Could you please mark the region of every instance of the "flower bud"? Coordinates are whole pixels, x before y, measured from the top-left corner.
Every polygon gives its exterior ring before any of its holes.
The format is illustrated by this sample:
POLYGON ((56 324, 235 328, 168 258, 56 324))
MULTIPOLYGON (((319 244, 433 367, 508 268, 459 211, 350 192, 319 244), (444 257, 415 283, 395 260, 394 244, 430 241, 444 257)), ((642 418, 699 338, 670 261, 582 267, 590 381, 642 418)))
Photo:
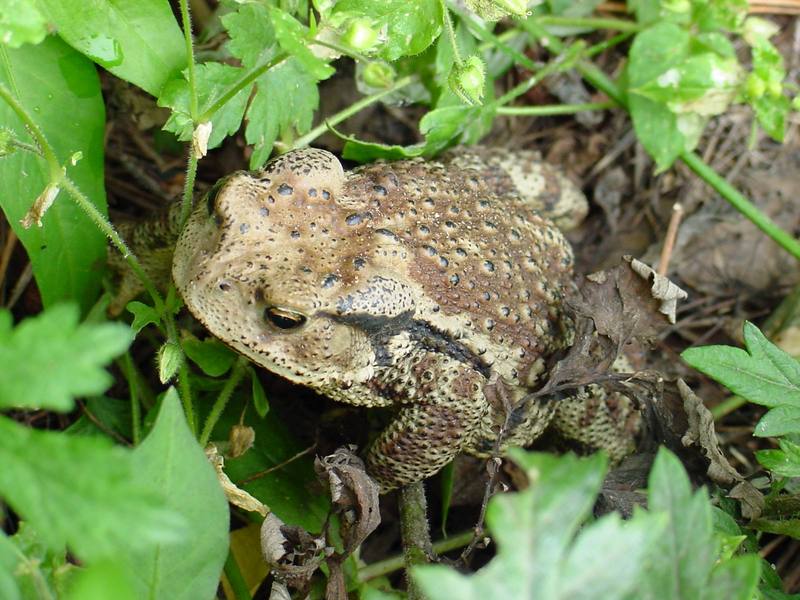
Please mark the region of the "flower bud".
POLYGON ((461 65, 454 65, 448 78, 448 82, 451 90, 459 96, 466 104, 473 105, 480 105, 484 91, 485 79, 485 66, 479 57, 475 56, 471 56, 461 65))

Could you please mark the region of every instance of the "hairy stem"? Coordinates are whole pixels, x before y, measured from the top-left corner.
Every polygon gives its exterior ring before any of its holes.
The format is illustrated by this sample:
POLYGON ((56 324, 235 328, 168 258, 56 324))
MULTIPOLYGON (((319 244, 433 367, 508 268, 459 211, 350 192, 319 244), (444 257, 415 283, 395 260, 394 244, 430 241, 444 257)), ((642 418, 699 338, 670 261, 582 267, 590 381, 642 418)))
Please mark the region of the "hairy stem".
POLYGON ((232 395, 238 385, 246 372, 246 368, 249 363, 248 359, 240 356, 235 363, 230 375, 215 402, 206 420, 201 434, 199 440, 200 445, 204 447, 207 445, 214 428, 232 395))
POLYGON ((306 146, 329 129, 384 97, 404 87, 416 79, 414 76, 406 76, 399 79, 390 87, 363 98, 325 120, 324 122, 313 129, 293 142, 292 148, 298 148, 306 146))
POLYGON ((572 114, 585 111, 598 110, 602 110, 617 107, 617 103, 612 101, 601 102, 577 104, 557 105, 521 106, 511 106, 513 107, 502 106, 497 108, 496 114, 500 115, 517 116, 538 116, 561 115, 572 114))
POLYGON ((413 581, 410 575, 410 568, 416 565, 428 563, 433 553, 427 515, 427 504, 423 482, 416 482, 400 488, 400 504, 401 536, 403 547, 403 557, 406 570, 407 592, 409 600, 422 600, 424 596, 413 581))
MULTIPOLYGON (((400 555, 370 564, 358 570, 358 580, 364 582, 377 577, 383 576, 403 568, 404 564, 404 556, 400 555)), ((435 553, 440 554, 465 546, 470 543, 474 536, 474 531, 470 530, 433 543, 432 548, 435 553)))
POLYGON ((187 78, 189 85, 190 96, 189 100, 190 104, 190 115, 195 125, 197 124, 198 101, 195 74, 195 64, 193 50, 192 28, 188 0, 179 0, 179 2, 187 59, 187 78))

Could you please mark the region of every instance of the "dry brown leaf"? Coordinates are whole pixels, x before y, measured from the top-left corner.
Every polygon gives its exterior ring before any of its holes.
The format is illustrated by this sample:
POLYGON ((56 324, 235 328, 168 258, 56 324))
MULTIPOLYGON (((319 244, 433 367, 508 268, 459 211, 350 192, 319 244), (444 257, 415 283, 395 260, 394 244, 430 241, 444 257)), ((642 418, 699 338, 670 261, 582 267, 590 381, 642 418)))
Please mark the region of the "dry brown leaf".
POLYGON ((232 504, 250 512, 257 512, 265 517, 271 510, 264 504, 244 490, 241 489, 233 483, 224 471, 224 459, 214 444, 210 444, 206 449, 206 456, 216 471, 218 479, 228 501, 232 504))

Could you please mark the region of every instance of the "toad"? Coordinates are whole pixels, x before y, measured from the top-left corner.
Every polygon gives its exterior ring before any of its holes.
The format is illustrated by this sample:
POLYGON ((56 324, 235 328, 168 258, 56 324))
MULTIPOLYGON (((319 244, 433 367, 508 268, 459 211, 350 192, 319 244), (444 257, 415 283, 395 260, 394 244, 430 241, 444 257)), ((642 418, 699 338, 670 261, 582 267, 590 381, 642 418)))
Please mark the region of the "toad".
POLYGON ((528 445, 548 430, 588 448, 603 448, 616 460, 632 449, 632 438, 606 403, 590 395, 524 402, 526 394, 543 383, 548 363, 569 345, 573 326, 562 305, 572 277, 573 252, 559 228, 570 228, 586 214, 586 201, 573 183, 533 153, 476 148, 454 151, 438 161, 411 160, 368 165, 346 172, 334 155, 319 149, 295 150, 273 160, 260 172, 237 172, 221 180, 194 209, 177 242, 171 272, 188 308, 215 336, 262 367, 338 401, 360 406, 394 408, 396 415, 367 451, 367 469, 384 491, 431 476, 461 452, 484 456, 510 445, 528 445))

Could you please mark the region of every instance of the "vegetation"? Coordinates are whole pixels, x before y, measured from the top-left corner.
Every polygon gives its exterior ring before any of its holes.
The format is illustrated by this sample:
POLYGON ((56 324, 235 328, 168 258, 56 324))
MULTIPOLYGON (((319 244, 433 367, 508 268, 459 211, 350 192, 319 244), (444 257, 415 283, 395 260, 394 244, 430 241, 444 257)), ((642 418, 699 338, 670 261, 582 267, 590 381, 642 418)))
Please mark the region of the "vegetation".
MULTIPOLYGON (((748 16, 746 0, 638 0, 629 2, 630 18, 595 17, 598 0, 550 0, 530 6, 522 0, 467 0, 469 12, 442 0, 280 0, 224 1, 203 28, 192 27, 188 0, 176 3, 177 21, 167 1, 6 0, 0 8, 0 207, 28 253, 44 309, 15 323, 10 311, 0 310, 0 497, 8 508, 0 535, 0 598, 209 598, 215 595, 224 566, 230 597, 250 598, 235 551, 229 554, 229 511, 216 474, 202 450, 209 440, 226 439, 235 425, 256 427, 258 436, 251 450, 226 462, 226 473, 285 522, 318 532, 326 521, 330 500, 306 491, 314 477, 311 459, 273 413, 255 370, 217 341, 196 339, 179 320, 181 302, 174 289, 157 290, 107 217, 104 177, 105 106, 97 66, 152 96, 170 112, 163 129, 189 145, 182 205, 184 221, 191 207, 198 161, 240 130, 251 147, 250 168, 260 167, 273 153, 307 145, 369 105, 379 102, 422 105, 419 143, 403 146, 367 142, 345 133, 344 158, 362 162, 379 158, 430 157, 452 145, 478 143, 499 116, 567 114, 609 108, 629 111, 638 139, 662 172, 680 160, 788 252, 800 259, 800 245, 694 153, 708 120, 740 103, 751 106, 757 122, 772 139, 782 140, 790 113, 800 107, 772 38, 777 30, 770 21, 748 16), (148 299, 128 304, 129 320, 108 321, 104 265, 108 240, 142 280, 148 299), (598 102, 527 106, 514 103, 546 77, 574 69, 608 99, 598 102), (321 85, 351 60, 362 99, 314 126, 321 85), (592 62, 593 57, 616 46, 628 52, 627 68, 614 81, 592 62), (157 365, 136 361, 130 345, 134 339, 151 346, 157 365), (500 94, 502 78, 513 69, 524 71, 525 79, 500 94), (533 45, 548 49, 549 60, 537 62, 524 51, 533 45), (598 29, 617 32, 596 44, 589 41, 598 29), (291 459, 291 469, 273 469, 291 459)), ((770 566, 757 556, 765 532, 800 537, 800 515, 795 480, 800 474, 800 365, 748 323, 744 331, 745 350, 717 345, 685 351, 684 360, 750 402, 767 407, 754 435, 778 439, 778 447, 755 454, 770 476, 764 512, 745 522, 738 505, 716 489, 692 491, 684 467, 666 450, 658 455, 648 485, 648 506, 625 521, 610 515, 587 523, 606 469, 604 458, 512 453, 531 485, 525 490, 492 498, 486 519, 499 551, 486 567, 469 576, 441 564, 415 567, 412 578, 427 597, 648 598, 788 598, 770 566)), ((399 593, 352 556, 343 567, 348 589, 369 599, 399 593)))

